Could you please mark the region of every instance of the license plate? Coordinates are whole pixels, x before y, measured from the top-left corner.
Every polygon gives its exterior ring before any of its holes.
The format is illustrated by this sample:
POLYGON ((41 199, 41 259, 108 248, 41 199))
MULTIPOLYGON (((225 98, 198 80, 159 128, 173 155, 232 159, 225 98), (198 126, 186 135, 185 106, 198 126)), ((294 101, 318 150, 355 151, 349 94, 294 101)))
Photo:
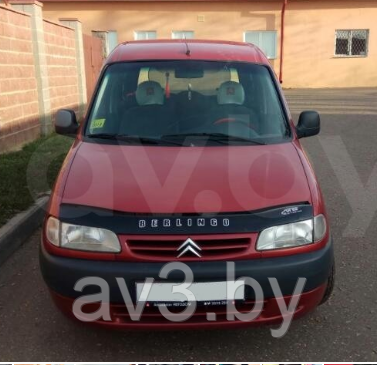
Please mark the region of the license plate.
MULTIPOLYGON (((233 296, 231 291, 227 292, 227 281, 221 281, 219 282, 210 282, 192 283, 188 289, 194 294, 197 302, 201 302, 208 303, 209 306, 218 302, 222 303, 226 301, 233 300, 237 301, 245 299, 245 284, 244 280, 238 288, 233 296)), ((180 283, 159 283, 154 282, 151 287, 148 297, 146 301, 149 302, 171 303, 186 302, 187 298, 183 293, 173 293, 173 287, 182 284, 180 283)), ((139 302, 144 283, 136 283, 137 302, 138 300, 139 302)))

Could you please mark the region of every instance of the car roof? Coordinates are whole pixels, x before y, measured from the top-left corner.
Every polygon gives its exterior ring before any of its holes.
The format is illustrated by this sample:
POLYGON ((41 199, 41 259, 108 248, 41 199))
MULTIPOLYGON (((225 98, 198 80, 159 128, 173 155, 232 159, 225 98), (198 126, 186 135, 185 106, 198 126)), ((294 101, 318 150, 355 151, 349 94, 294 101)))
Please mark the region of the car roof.
POLYGON ((132 41, 123 43, 117 46, 107 59, 106 63, 149 60, 187 60, 191 59, 196 60, 227 61, 235 61, 256 63, 263 64, 269 64, 268 60, 261 50, 253 44, 241 42, 200 40, 185 39, 175 40, 156 40, 132 41))

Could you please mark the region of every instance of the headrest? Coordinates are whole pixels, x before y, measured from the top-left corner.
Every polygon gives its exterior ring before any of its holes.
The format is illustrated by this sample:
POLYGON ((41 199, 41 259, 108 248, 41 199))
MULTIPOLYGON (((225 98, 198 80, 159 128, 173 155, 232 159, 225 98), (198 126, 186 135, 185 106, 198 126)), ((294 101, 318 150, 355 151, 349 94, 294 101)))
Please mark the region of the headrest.
POLYGON ((230 104, 234 104, 243 105, 245 98, 245 94, 243 86, 239 83, 232 81, 228 81, 221 84, 218 90, 217 97, 217 101, 219 105, 230 104))
POLYGON ((137 103, 141 106, 146 105, 163 105, 164 101, 164 90, 158 82, 152 81, 146 81, 139 84, 136 91, 136 99, 137 103))

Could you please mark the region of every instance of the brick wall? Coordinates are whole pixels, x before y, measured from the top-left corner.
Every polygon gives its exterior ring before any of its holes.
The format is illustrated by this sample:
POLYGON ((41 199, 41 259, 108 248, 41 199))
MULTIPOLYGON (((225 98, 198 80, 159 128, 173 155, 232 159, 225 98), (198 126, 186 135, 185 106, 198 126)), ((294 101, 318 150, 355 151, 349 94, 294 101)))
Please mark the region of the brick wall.
POLYGON ((40 136, 52 132, 55 112, 61 108, 70 108, 78 112, 78 119, 82 116, 85 110, 86 100, 86 85, 82 28, 79 19, 62 19, 60 24, 43 19, 43 4, 35 0, 12 0, 9 6, 0 4, 0 153, 17 149, 40 136))
POLYGON ((79 104, 78 75, 75 42, 75 33, 73 29, 45 20, 43 22, 45 46, 49 91, 52 116, 60 108, 69 108, 74 109, 77 113, 79 104))
POLYGON ((0 152, 12 149, 36 138, 40 135, 40 130, 37 87, 33 55, 33 51, 31 25, 31 19, 29 15, 17 12, 11 9, 0 6, 0 152))

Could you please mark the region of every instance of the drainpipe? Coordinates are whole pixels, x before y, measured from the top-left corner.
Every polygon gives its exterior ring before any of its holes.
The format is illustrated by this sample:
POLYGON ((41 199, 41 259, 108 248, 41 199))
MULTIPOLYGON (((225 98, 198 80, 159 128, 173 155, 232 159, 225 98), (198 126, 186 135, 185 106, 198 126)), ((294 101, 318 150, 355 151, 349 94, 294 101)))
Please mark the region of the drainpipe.
POLYGON ((288 0, 283 0, 283 2, 281 14, 281 30, 280 49, 280 64, 279 79, 280 83, 283 83, 283 65, 284 45, 284 33, 285 13, 286 7, 288 3, 288 0))

